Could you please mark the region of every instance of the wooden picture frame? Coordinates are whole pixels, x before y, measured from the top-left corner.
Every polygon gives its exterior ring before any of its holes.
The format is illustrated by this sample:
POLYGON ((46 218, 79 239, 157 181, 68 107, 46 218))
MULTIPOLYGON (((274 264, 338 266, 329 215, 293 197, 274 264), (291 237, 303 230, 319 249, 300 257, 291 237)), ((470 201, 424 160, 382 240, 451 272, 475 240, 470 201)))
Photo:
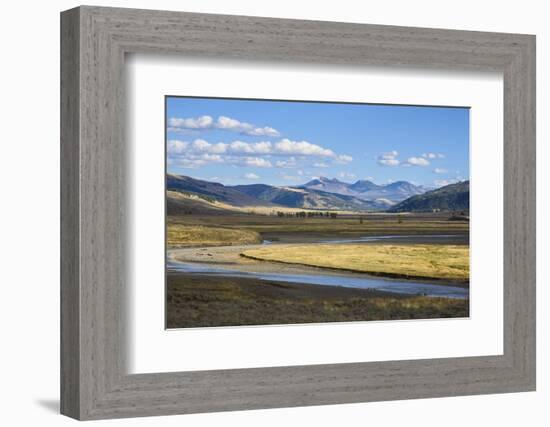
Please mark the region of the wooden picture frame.
POLYGON ((232 16, 82 6, 61 13, 61 413, 80 420, 314 405, 524 391, 535 390, 535 36, 508 34, 232 16), (126 273, 124 94, 124 59, 126 53, 157 53, 209 57, 358 65, 412 66, 456 70, 490 70, 504 73, 504 320, 503 355, 433 359, 128 375, 126 371, 125 279, 126 273))

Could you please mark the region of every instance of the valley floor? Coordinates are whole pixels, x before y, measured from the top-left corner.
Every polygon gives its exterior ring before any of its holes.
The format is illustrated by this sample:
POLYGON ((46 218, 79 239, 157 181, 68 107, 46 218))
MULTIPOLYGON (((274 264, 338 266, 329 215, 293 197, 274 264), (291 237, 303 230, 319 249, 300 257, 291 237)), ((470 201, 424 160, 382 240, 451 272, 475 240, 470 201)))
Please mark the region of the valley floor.
POLYGON ((373 320, 460 317, 469 316, 468 281, 468 222, 450 221, 444 215, 386 215, 374 214, 328 218, 294 218, 259 215, 181 215, 168 218, 167 327, 172 328, 211 326, 248 325, 373 320), (423 283, 385 280, 370 289, 352 289, 357 281, 369 279, 366 261, 387 250, 388 245, 369 241, 369 236, 387 236, 392 238, 392 246, 401 250, 378 260, 385 270, 370 273, 403 278, 421 278, 423 283), (323 278, 321 282, 310 281, 312 277, 323 278), (180 270, 169 263, 184 266, 180 270), (404 264, 410 271, 399 270, 404 264), (352 244, 355 238, 361 242, 352 244))

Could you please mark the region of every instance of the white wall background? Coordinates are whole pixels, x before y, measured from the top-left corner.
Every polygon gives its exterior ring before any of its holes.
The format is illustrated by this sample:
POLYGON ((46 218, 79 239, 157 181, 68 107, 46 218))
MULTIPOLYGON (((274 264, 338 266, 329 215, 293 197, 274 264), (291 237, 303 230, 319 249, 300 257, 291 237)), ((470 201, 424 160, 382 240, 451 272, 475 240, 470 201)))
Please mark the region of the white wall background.
MULTIPOLYGON (((59 11, 79 5, 74 1, 48 1, 4 2, 0 26, 2 45, 2 63, 0 67, 0 136, 0 264, 2 345, 0 360, 3 371, 0 376, 0 423, 11 426, 27 425, 64 426, 74 422, 58 414, 59 299, 59 11)), ((550 160, 548 144, 549 126, 543 119, 550 116, 548 77, 550 73, 550 29, 544 2, 533 0, 513 1, 474 1, 446 2, 429 0, 369 2, 342 0, 334 2, 283 0, 272 1, 244 0, 130 1, 94 1, 97 5, 295 18, 537 34, 538 50, 538 219, 550 216, 548 184, 550 173, 543 167, 550 160)), ((314 425, 319 426, 354 425, 461 426, 489 424, 505 427, 518 425, 544 426, 549 424, 550 374, 547 363, 550 338, 546 324, 550 318, 548 309, 549 291, 543 287, 550 277, 541 267, 549 256, 548 225, 541 220, 538 225, 539 266, 538 271, 538 392, 526 393, 284 409, 108 421, 109 425, 126 426, 165 426, 185 424, 189 426, 244 426, 314 425)))

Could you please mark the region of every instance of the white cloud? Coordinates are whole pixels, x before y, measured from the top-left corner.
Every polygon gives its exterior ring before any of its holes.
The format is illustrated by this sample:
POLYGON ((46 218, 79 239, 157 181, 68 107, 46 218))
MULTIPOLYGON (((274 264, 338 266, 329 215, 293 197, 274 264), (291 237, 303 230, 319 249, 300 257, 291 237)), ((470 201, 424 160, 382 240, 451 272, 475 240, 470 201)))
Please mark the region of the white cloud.
POLYGON ((353 160, 351 156, 347 155, 337 155, 331 150, 306 141, 293 141, 285 138, 273 144, 269 141, 253 142, 246 142, 237 140, 230 143, 222 143, 212 144, 202 139, 197 139, 191 143, 183 141, 173 140, 169 140, 169 146, 180 152, 187 148, 194 150, 192 151, 221 153, 228 152, 238 154, 270 154, 288 156, 314 156, 330 158, 343 162, 349 162, 353 160))
POLYGON ((448 172, 446 169, 442 168, 435 168, 433 171, 434 173, 439 174, 444 174, 448 172))
POLYGON ((237 163, 242 166, 258 167, 265 168, 271 168, 272 166, 271 162, 270 161, 260 157, 246 157, 237 162, 237 163))
POLYGON ((266 136, 277 137, 281 135, 280 132, 273 128, 269 127, 264 127, 260 128, 256 128, 248 132, 245 132, 249 135, 256 136, 266 136))
POLYGON ((405 161, 401 161, 397 158, 399 154, 395 149, 391 151, 382 153, 377 156, 378 164, 385 166, 396 166, 400 165, 404 167, 417 166, 428 166, 430 163, 428 158, 436 158, 439 154, 429 153, 425 153, 418 157, 414 156, 410 157, 405 161))
POLYGON ((180 154, 184 152, 188 145, 188 142, 176 140, 169 140, 167 143, 167 150, 169 154, 180 154))
POLYGON ((410 157, 407 159, 407 163, 414 166, 420 166, 422 167, 427 166, 431 163, 425 158, 423 157, 410 157))
POLYGON ((211 116, 205 115, 195 118, 170 118, 168 121, 168 131, 177 132, 189 130, 209 130, 214 129, 225 130, 253 136, 263 136, 276 137, 280 136, 280 132, 273 128, 268 126, 263 127, 259 127, 255 125, 225 116, 219 116, 215 121, 211 116))
POLYGON ((186 157, 178 157, 172 160, 171 159, 171 164, 185 168, 190 168, 194 169, 201 166, 211 163, 220 163, 224 161, 220 155, 214 154, 205 153, 200 155, 194 155, 186 157))
POLYGON ((260 178, 257 174, 253 173, 246 173, 243 177, 246 179, 252 180, 256 180, 260 178))
POLYGON ((441 153, 434 153, 428 152, 430 153, 424 153, 423 152, 422 157, 430 159, 443 158, 445 158, 445 155, 441 153))
POLYGON ((385 166, 396 166, 400 164, 400 161, 396 159, 392 158, 390 159, 380 159, 379 158, 378 163, 385 166))
POLYGON ((214 126, 218 129, 228 130, 236 132, 242 133, 253 136, 271 136, 275 137, 280 136, 280 133, 275 129, 271 127, 257 127, 254 125, 224 116, 219 116, 214 126))
POLYGON ((313 164, 313 167, 318 168, 328 168, 329 166, 329 165, 323 162, 317 162, 313 164))
POLYGON ((315 156, 326 157, 335 157, 336 155, 332 150, 324 148, 318 145, 310 143, 307 141, 293 141, 285 138, 274 144, 274 153, 290 155, 315 156))
POLYGON ((171 129, 175 130, 180 129, 191 129, 195 130, 212 128, 214 122, 213 117, 206 115, 195 118, 170 118, 168 121, 169 130, 171 129))
POLYGON ((392 150, 392 151, 381 153, 377 158, 380 165, 393 167, 394 166, 398 166, 401 162, 396 158, 399 154, 396 150, 392 150))
POLYGON ((168 150, 169 154, 182 154, 187 151, 191 153, 207 153, 224 154, 224 153, 249 155, 250 154, 269 154, 273 151, 271 141, 250 143, 241 141, 234 141, 230 143, 222 143, 222 142, 213 144, 203 139, 197 139, 190 143, 185 141, 173 140, 168 141, 168 150))
POLYGON ((336 162, 342 164, 346 164, 352 161, 353 160, 352 156, 346 155, 338 155, 336 158, 336 162))
POLYGON ((391 159, 396 157, 399 155, 398 151, 394 150, 391 151, 383 153, 378 157, 381 159, 391 159))
POLYGON ((254 142, 248 142, 237 140, 227 143, 223 142, 211 143, 200 137, 192 141, 172 140, 167 141, 168 161, 170 165, 175 164, 184 167, 197 167, 208 163, 217 162, 243 166, 272 167, 272 162, 279 168, 294 168, 309 163, 308 158, 316 158, 321 161, 314 162, 314 167, 330 167, 331 163, 347 164, 353 160, 351 156, 344 154, 337 154, 333 151, 324 147, 305 141, 294 141, 284 138, 277 142, 266 141, 254 142), (205 154, 218 156, 209 158, 205 154), (278 158, 275 162, 272 157, 278 158))
POLYGON ((260 154, 265 152, 269 152, 269 146, 264 143, 241 143, 233 144, 220 143, 212 144, 202 139, 197 139, 192 142, 173 140, 168 141, 168 157, 167 161, 171 165, 179 166, 185 168, 196 168, 207 164, 216 163, 222 163, 239 166, 247 166, 267 168, 273 167, 271 162, 263 157, 253 156, 249 156, 246 154, 260 154))
POLYGON ((253 143, 249 143, 241 141, 235 141, 227 144, 230 152, 238 154, 268 154, 272 152, 272 145, 270 141, 265 142, 265 141, 253 143))
POLYGON ((221 154, 226 152, 227 148, 227 144, 222 143, 212 144, 202 139, 197 139, 189 145, 189 149, 195 152, 210 153, 221 154))

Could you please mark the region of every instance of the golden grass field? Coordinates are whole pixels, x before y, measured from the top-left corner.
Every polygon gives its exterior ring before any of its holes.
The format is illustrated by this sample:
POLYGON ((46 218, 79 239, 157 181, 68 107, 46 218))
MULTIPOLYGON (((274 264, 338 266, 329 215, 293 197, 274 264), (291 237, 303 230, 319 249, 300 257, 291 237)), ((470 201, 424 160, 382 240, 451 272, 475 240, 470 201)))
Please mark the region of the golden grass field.
POLYGON ((178 224, 168 224, 167 231, 167 243, 168 247, 205 246, 234 245, 253 244, 262 242, 260 235, 254 231, 215 227, 193 226, 178 224))
POLYGON ((457 281, 469 281, 469 247, 464 245, 437 245, 419 244, 415 245, 363 244, 316 244, 314 245, 272 245, 261 248, 243 251, 242 255, 253 259, 346 270, 387 276, 452 280, 457 281))

